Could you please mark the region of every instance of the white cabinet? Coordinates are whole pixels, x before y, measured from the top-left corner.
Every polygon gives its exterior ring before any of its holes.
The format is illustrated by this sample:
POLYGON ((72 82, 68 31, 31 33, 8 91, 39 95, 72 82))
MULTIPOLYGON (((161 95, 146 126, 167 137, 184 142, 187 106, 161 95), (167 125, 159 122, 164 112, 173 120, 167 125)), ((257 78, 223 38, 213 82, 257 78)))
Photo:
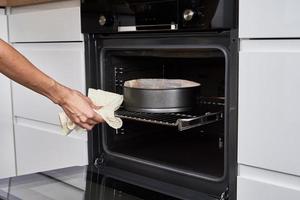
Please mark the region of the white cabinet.
MULTIPOLYGON (((87 164, 87 132, 74 132, 68 136, 63 136, 59 121, 58 114, 62 109, 46 98, 16 83, 13 83, 13 98, 15 125, 16 156, 17 160, 17 174, 19 175, 54 169, 87 164)), ((59 82, 69 87, 85 93, 85 72, 83 42, 75 43, 38 43, 14 44, 14 47, 29 59, 33 64, 59 82)))
MULTIPOLYGON (((71 0, 11 8, 9 16, 9 36, 11 44, 37 67, 50 76, 59 82, 69 87, 80 91, 85 94, 85 74, 84 51, 84 45, 80 27, 80 0, 71 0)), ((59 121, 58 114, 62 109, 46 98, 16 83, 12 83, 12 92, 14 112, 15 142, 17 170, 17 175, 25 174, 78 165, 87 165, 87 133, 75 131, 70 136, 63 136, 59 121)))
POLYGON ((81 32, 80 13, 80 0, 75 0, 69 1, 58 2, 29 6, 12 8, 9 17, 9 30, 10 42, 24 42, 67 41, 82 41, 83 39, 81 32))
POLYGON ((240 166, 239 173, 237 180, 237 199, 240 200, 282 200, 286 199, 287 200, 300 199, 300 177, 283 174, 251 167, 245 166, 240 166))
POLYGON ((239 0, 239 34, 240 38, 300 38, 300 11, 300 0, 239 0))
POLYGON ((8 177, 16 175, 15 160, 14 139, 13 126, 13 122, 12 109, 10 80, 4 76, 0 74, 0 98, 1 96, 0 105, 0 178, 8 177))
MULTIPOLYGON (((85 93, 85 76, 84 53, 83 43, 41 43, 19 44, 14 44, 14 47, 24 55, 36 66, 44 72, 59 82, 69 87, 85 93)), ((46 98, 16 83, 13 83, 13 90, 14 114, 15 116, 59 125, 58 113, 61 112, 61 108, 46 98)))
POLYGON ((299 119, 300 108, 299 104, 300 100, 300 40, 246 40, 241 42, 241 46, 239 66, 239 108, 238 153, 238 163, 248 165, 300 176, 300 161, 299 157, 300 153, 300 123, 299 119))
POLYGON ((239 174, 237 181, 237 192, 238 200, 262 200, 271 199, 275 200, 288 199, 300 199, 300 130, 300 126, 298 114, 300 110, 300 90, 300 40, 294 38, 300 38, 300 12, 300 0, 239 0, 239 34, 240 42, 239 65, 239 108, 238 131, 238 152, 239 174))
POLYGON ((7 26, 7 16, 5 14, 5 10, 0 8, 0 39, 5 40, 3 41, 7 41, 8 37, 7 26))
POLYGON ((82 138, 87 136, 85 132, 77 133, 77 137, 73 136, 66 137, 61 134, 61 129, 59 126, 28 120, 21 118, 16 118, 15 127, 17 165, 18 175, 26 174, 43 171, 73 166, 87 165, 87 140, 83 140, 82 138))
MULTIPOLYGON (((11 83, 9 79, 4 76, 0 74, 0 98, 1 96, 0 103, 0 179, 6 177, 14 176, 16 174, 15 161, 14 141, 13 128, 12 104, 11 99, 11 83)), ((0 38, 7 41, 7 21, 6 16, 4 12, 4 9, 0 9, 0 38)))

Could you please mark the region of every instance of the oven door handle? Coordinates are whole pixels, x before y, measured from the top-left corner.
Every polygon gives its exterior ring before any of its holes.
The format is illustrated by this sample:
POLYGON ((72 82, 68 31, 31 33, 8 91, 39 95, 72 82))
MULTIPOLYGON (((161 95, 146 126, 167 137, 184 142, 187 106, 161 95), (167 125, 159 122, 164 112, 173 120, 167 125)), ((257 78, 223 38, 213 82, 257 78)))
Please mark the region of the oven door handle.
POLYGON ((178 130, 181 131, 197 127, 212 123, 219 121, 223 119, 223 112, 216 112, 212 113, 208 112, 201 116, 193 118, 185 119, 179 119, 177 120, 178 130))

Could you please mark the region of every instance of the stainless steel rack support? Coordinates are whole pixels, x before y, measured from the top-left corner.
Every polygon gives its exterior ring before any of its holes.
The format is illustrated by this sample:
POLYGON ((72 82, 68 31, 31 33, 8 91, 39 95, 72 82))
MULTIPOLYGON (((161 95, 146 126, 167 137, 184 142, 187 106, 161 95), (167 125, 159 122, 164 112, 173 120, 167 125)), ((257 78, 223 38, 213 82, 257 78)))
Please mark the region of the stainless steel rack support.
POLYGON ((219 121, 223 119, 223 112, 208 112, 201 115, 192 115, 181 113, 166 113, 162 114, 154 113, 149 113, 133 112, 125 110, 118 110, 115 114, 117 115, 116 116, 121 118, 124 119, 143 122, 147 123, 163 125, 168 126, 177 127, 179 131, 182 131, 212 123, 219 121))
POLYGON ((217 112, 213 113, 207 112, 209 113, 205 113, 204 115, 193 118, 185 119, 178 119, 176 123, 179 131, 182 131, 197 127, 213 123, 219 121, 223 119, 223 112, 217 112))

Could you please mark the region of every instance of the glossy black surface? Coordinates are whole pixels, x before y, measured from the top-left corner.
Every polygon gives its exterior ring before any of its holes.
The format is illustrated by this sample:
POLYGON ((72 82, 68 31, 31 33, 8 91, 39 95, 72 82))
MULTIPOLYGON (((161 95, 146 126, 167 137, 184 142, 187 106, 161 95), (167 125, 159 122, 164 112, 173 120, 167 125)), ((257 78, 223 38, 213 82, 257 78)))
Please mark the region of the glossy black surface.
POLYGON ((154 0, 150 1, 146 0, 83 0, 81 4, 82 28, 82 33, 111 33, 120 32, 120 27, 135 27, 135 31, 160 31, 193 30, 199 31, 218 30, 228 30, 236 27, 236 0, 154 0))
MULTIPOLYGON (((175 200, 179 199, 166 194, 149 189, 144 188, 140 186, 126 182, 126 176, 123 172, 122 180, 105 174, 109 174, 104 171, 100 171, 93 167, 72 167, 63 169, 27 175, 5 179, 0 180, 0 199, 15 200, 23 199, 38 200, 60 200, 65 199, 80 200, 84 199, 91 200, 153 200, 151 199, 160 200, 175 200)), ((149 181, 140 176, 139 180, 149 182, 149 181)))

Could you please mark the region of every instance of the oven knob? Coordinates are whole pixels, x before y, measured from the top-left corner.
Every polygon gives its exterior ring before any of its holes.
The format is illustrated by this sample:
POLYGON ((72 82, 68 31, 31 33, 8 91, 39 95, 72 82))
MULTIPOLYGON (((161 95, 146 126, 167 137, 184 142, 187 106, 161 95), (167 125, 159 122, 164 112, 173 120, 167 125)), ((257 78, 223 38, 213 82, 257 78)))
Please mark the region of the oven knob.
POLYGON ((184 10, 183 15, 183 17, 185 21, 189 21, 192 20, 192 19, 194 15, 195 14, 193 10, 189 9, 185 9, 187 10, 184 10))
POLYGON ((102 14, 99 18, 99 23, 102 27, 103 26, 106 24, 107 20, 105 16, 103 15, 102 14))

